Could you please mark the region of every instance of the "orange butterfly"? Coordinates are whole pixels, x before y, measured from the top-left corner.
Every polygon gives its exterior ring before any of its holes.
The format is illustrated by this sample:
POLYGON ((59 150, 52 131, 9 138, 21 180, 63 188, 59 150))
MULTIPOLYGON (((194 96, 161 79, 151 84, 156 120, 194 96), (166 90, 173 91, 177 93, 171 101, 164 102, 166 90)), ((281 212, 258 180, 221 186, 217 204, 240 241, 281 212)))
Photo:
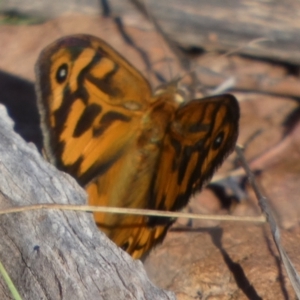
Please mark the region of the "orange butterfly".
MULTIPOLYGON (((153 209, 173 211, 178 210, 187 204, 190 196, 201 188, 234 147, 238 133, 239 109, 237 100, 232 95, 224 95, 194 100, 183 104, 173 84, 153 96, 147 81, 130 63, 102 40, 88 35, 73 35, 61 39, 48 46, 41 54, 36 65, 38 104, 40 110, 46 155, 52 163, 62 170, 71 174, 88 192, 90 205, 153 209)), ((96 224, 116 243, 134 257, 139 258, 162 239, 173 220, 154 217, 94 213, 96 224)))

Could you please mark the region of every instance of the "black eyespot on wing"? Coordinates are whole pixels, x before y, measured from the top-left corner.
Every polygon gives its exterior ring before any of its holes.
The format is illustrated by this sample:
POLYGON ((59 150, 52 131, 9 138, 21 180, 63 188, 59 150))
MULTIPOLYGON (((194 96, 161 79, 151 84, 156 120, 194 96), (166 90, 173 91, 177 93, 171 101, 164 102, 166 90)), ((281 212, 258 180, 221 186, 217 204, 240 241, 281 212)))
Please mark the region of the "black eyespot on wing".
POLYGON ((212 147, 213 150, 217 150, 222 144, 224 139, 225 134, 224 131, 220 131, 222 132, 219 132, 216 138, 214 139, 212 147))
POLYGON ((56 81, 61 84, 62 83, 65 81, 68 75, 68 65, 65 63, 61 65, 60 66, 57 70, 56 75, 56 81))

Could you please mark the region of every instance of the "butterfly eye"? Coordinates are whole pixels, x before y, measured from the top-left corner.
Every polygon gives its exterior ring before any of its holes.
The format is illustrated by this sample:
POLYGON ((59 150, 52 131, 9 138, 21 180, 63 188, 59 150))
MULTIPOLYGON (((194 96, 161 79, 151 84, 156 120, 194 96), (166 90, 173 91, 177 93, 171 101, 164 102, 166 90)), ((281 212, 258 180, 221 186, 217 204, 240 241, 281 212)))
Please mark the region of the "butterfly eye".
POLYGON ((56 75, 56 81, 61 84, 62 83, 64 82, 67 77, 68 73, 68 65, 65 63, 61 65, 60 66, 57 70, 56 75))
POLYGON ((221 145, 224 139, 224 131, 221 131, 221 133, 220 131, 214 141, 212 146, 213 150, 217 150, 221 145))

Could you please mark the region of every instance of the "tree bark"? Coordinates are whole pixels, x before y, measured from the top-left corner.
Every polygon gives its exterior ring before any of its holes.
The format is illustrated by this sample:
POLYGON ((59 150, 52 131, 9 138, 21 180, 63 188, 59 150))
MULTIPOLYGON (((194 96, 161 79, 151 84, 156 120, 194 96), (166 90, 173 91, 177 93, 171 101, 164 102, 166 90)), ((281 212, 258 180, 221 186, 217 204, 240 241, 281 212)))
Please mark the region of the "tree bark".
MULTIPOLYGON (((0 233, 1 237, 0 252, 0 259, 21 295, 22 299, 171 299, 175 299, 174 294, 157 288, 150 282, 140 261, 135 261, 109 240, 97 229, 91 213, 81 212, 50 210, 38 210, 4 215, 0 215, 0 233)), ((47 163, 38 152, 33 144, 28 144, 13 131, 12 121, 9 119, 3 106, 0 106, 0 204, 2 209, 10 207, 43 203, 86 204, 86 194, 73 178, 66 174, 58 171, 55 167, 47 163)), ((0 283, 0 299, 12 299, 9 291, 1 276, 0 283)))

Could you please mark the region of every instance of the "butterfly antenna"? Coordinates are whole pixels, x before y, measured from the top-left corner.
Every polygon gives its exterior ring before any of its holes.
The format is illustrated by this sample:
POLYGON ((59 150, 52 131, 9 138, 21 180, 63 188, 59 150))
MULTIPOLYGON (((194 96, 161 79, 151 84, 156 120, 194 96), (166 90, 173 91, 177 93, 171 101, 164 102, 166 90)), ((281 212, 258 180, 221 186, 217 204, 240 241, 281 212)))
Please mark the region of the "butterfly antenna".
POLYGON ((241 46, 237 48, 226 52, 219 57, 226 57, 239 52, 240 51, 250 46, 254 46, 264 42, 271 42, 275 40, 268 38, 261 37, 263 38, 259 38, 252 40, 246 44, 241 46))
MULTIPOLYGON (((231 77, 227 79, 222 83, 210 92, 209 95, 215 95, 226 92, 228 90, 233 88, 236 84, 236 79, 235 77, 231 77)), ((235 54, 246 48, 250 46, 256 45, 260 43, 274 40, 267 38, 258 38, 248 42, 248 43, 237 48, 226 52, 218 57, 220 58, 225 57, 229 57, 230 55, 235 54)))

